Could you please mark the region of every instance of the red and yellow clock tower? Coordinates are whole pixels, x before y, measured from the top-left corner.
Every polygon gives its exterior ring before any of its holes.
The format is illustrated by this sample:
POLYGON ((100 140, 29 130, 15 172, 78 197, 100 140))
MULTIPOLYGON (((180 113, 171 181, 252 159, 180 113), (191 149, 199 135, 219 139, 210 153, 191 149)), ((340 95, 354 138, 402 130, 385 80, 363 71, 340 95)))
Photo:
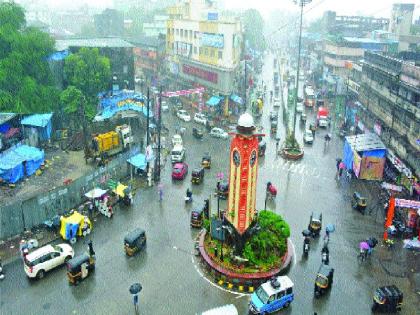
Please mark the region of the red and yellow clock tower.
POLYGON ((250 114, 246 113, 239 117, 237 128, 237 132, 233 134, 233 138, 231 142, 230 151, 230 164, 229 189, 228 208, 225 217, 236 229, 241 236, 244 233, 252 222, 255 214, 256 206, 256 188, 258 165, 258 136, 262 136, 255 133, 255 128, 253 119, 250 114))

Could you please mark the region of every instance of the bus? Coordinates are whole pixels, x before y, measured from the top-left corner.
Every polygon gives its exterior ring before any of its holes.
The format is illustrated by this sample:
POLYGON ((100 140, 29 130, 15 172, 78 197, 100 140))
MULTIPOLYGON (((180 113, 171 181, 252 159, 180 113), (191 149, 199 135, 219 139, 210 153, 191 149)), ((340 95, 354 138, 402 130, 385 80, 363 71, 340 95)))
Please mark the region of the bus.
POLYGON ((310 86, 306 86, 304 90, 304 102, 305 106, 310 107, 314 107, 315 103, 315 94, 313 88, 310 86))

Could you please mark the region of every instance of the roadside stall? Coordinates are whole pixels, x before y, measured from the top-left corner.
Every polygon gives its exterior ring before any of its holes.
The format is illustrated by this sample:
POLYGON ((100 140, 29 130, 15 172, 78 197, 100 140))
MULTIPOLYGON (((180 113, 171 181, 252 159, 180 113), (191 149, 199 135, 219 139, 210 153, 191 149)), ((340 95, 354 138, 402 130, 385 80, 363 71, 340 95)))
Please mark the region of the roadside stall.
POLYGON ((133 201, 133 195, 130 187, 119 182, 118 182, 111 180, 108 182, 108 186, 111 190, 114 196, 116 196, 116 201, 122 201, 124 205, 128 206, 132 205, 133 201))
POLYGON ((85 236, 91 233, 92 228, 92 224, 90 220, 87 216, 84 216, 78 212, 74 211, 68 216, 60 216, 60 234, 63 239, 68 241, 72 244, 76 243, 77 239, 77 236, 85 236))
POLYGON ((373 180, 382 180, 386 154, 387 150, 385 146, 377 135, 373 133, 369 133, 367 134, 363 134, 345 137, 345 140, 343 154, 343 161, 347 170, 352 170, 356 177, 360 179, 373 180))
POLYGON ((104 215, 109 218, 111 218, 113 214, 112 209, 112 201, 109 194, 108 195, 107 190, 104 190, 99 188, 95 188, 85 194, 85 198, 86 197, 93 202, 94 206, 95 209, 104 215))

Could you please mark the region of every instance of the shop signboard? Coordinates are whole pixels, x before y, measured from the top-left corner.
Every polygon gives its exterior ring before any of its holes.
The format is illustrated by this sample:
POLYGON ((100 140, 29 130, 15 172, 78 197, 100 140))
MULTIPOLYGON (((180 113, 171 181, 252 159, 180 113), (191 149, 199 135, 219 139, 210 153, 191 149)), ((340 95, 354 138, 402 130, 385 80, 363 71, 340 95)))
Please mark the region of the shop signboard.
POLYGON ((210 21, 214 21, 218 20, 218 13, 216 12, 208 12, 208 18, 206 18, 210 21))
POLYGON ((381 187, 385 189, 394 191, 399 192, 403 191, 402 190, 402 187, 397 185, 395 185, 385 182, 384 181, 381 185, 381 187))
POLYGON ((186 74, 195 77, 202 79, 206 81, 211 82, 217 84, 218 80, 218 74, 214 72, 208 71, 197 67, 184 64, 182 67, 182 71, 186 74))
POLYGON ((223 48, 224 46, 224 35, 222 34, 201 33, 200 33, 199 37, 200 41, 200 46, 205 46, 217 48, 223 48))
POLYGON ((407 208, 420 209, 420 201, 411 200, 401 199, 396 198, 395 201, 395 205, 398 207, 407 208))

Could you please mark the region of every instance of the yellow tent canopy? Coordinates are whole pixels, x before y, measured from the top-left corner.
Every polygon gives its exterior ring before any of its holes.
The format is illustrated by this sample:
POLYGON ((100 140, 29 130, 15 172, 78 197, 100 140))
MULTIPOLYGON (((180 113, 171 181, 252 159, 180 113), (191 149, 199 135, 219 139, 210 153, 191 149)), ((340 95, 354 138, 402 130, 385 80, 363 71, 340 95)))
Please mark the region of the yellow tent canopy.
POLYGON ((114 193, 122 198, 126 197, 125 196, 125 194, 124 191, 129 187, 120 183, 119 182, 117 186, 113 191, 114 193))
POLYGON ((90 230, 91 228, 92 230, 92 224, 89 218, 84 216, 78 212, 76 210, 73 214, 67 217, 61 216, 60 220, 61 224, 60 229, 60 234, 64 240, 69 240, 77 235, 77 236, 81 236, 82 234, 82 230, 85 224, 87 224, 90 230))

